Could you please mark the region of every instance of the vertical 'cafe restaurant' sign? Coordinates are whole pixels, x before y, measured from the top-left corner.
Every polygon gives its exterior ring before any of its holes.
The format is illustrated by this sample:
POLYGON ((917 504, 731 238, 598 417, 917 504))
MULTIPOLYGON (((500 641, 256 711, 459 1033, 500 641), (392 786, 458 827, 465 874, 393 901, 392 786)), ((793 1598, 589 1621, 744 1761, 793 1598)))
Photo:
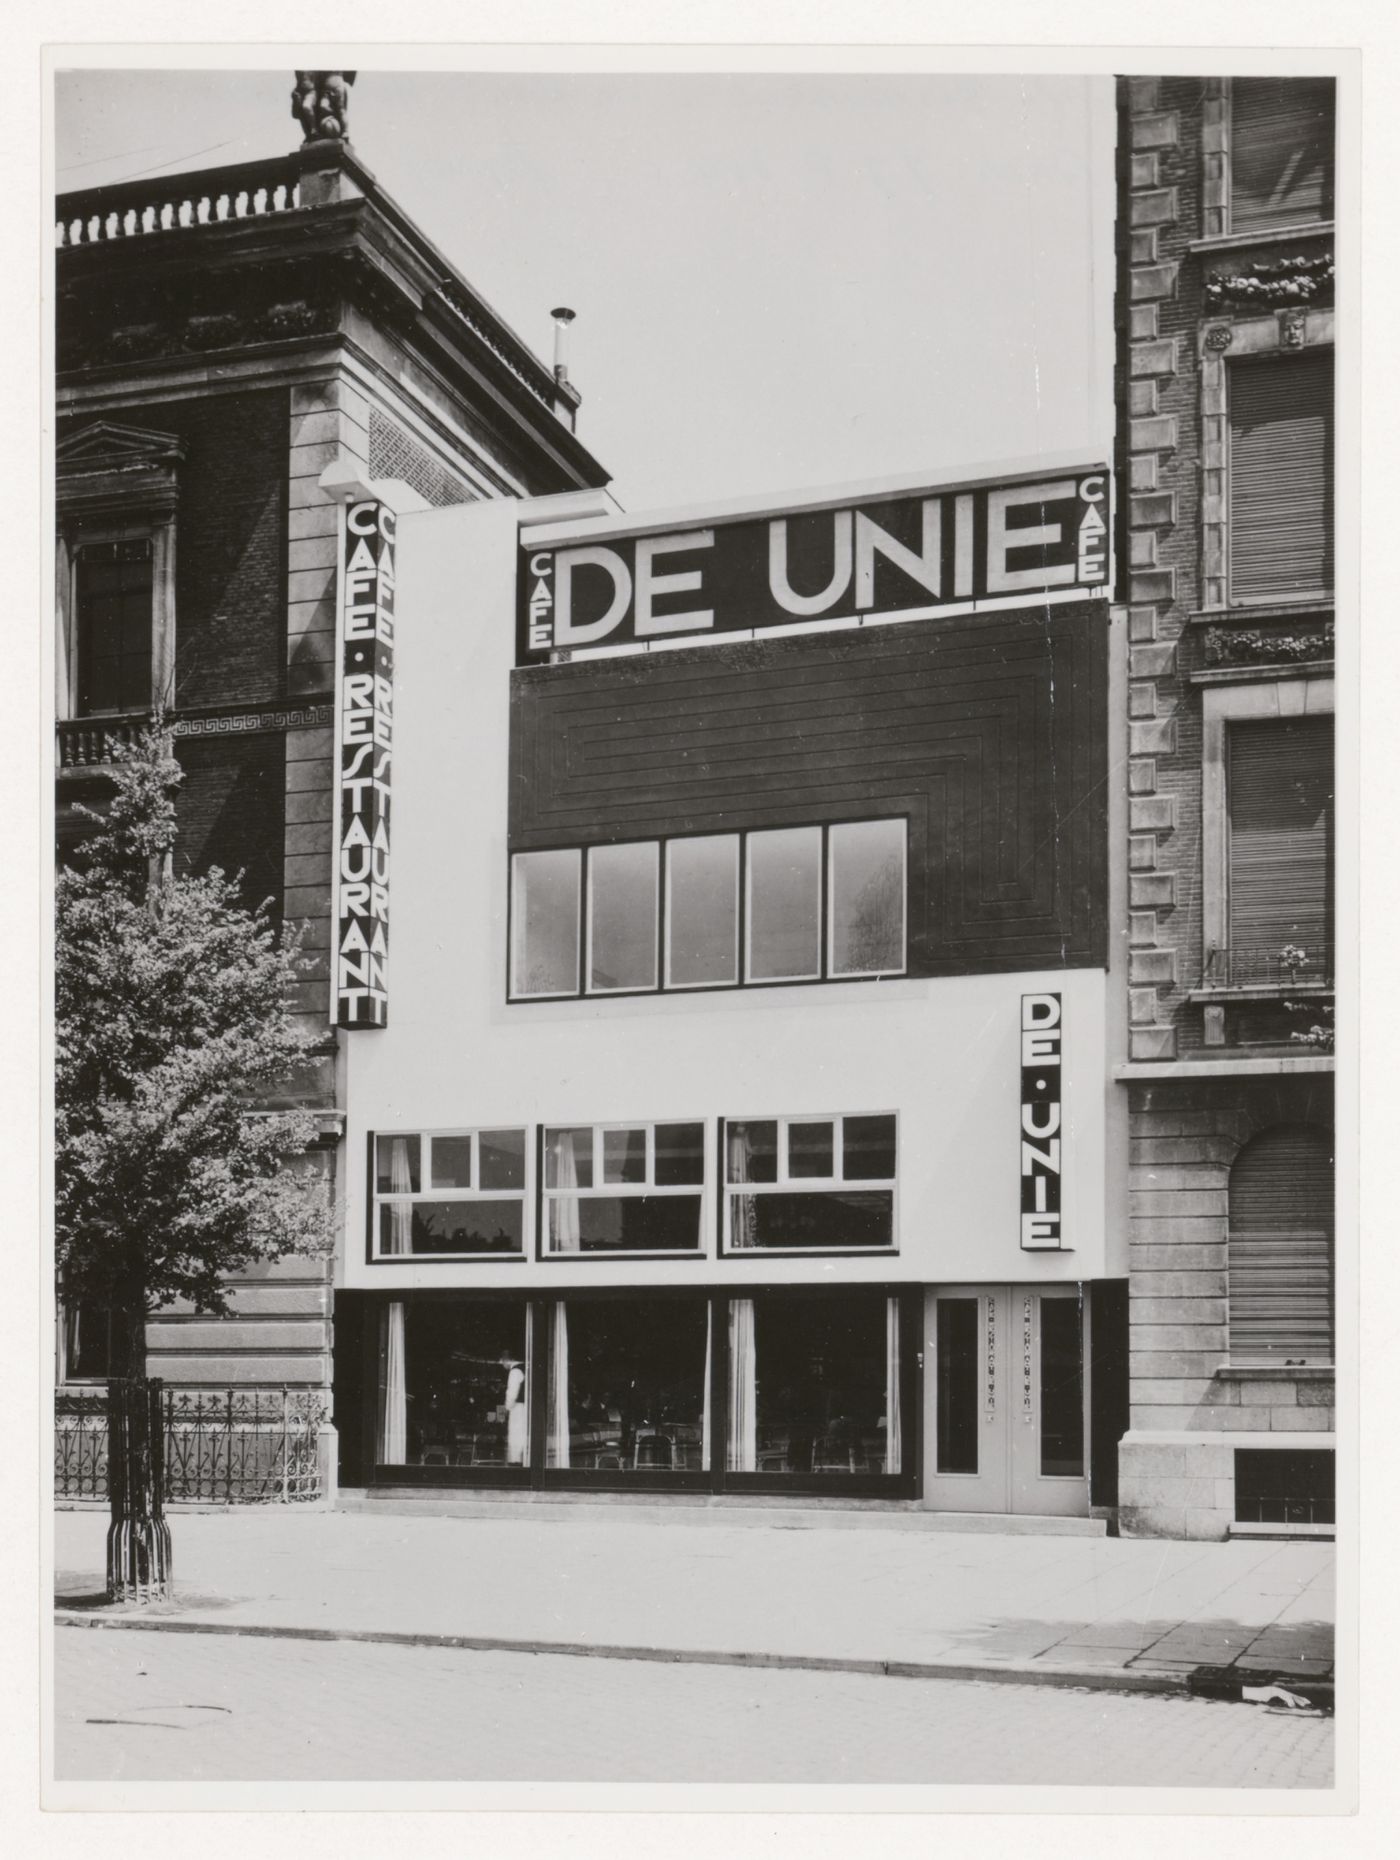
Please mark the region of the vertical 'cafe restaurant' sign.
POLYGON ((1062 1229, 1062 998, 1059 993, 1028 994, 1021 997, 1020 1212, 1021 1250, 1057 1250, 1067 1246, 1062 1229))
POLYGON ((345 516, 341 617, 341 672, 339 776, 338 912, 336 935, 335 1024, 344 1029, 381 1028, 387 1024, 388 891, 394 649, 395 513, 377 500, 350 503, 345 516))
POLYGON ((1087 466, 1060 474, 908 492, 835 506, 823 504, 760 517, 718 516, 707 525, 522 548, 517 575, 517 652, 522 666, 563 650, 644 646, 656 640, 700 644, 735 632, 906 618, 1072 599, 1109 591, 1112 479, 1103 467, 1087 466))

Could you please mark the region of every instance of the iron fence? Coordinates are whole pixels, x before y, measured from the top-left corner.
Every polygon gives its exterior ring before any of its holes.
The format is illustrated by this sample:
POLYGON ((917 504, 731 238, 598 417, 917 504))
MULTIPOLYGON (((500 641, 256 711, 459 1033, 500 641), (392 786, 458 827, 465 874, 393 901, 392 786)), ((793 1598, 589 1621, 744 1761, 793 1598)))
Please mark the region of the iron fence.
MULTIPOLYGON (((166 1500, 214 1504, 298 1503, 315 1501, 323 1495, 317 1434, 329 1411, 322 1393, 284 1389, 261 1391, 163 1391, 166 1500)), ((105 1388, 56 1393, 54 1443, 55 1496, 60 1499, 105 1499, 108 1495, 108 1398, 105 1388)))
POLYGON ((1208 987, 1237 988, 1260 988, 1276 991, 1297 990, 1304 994, 1333 987, 1335 950, 1333 944, 1311 939, 1308 943, 1261 946, 1237 945, 1206 950, 1203 967, 1203 984, 1208 987))

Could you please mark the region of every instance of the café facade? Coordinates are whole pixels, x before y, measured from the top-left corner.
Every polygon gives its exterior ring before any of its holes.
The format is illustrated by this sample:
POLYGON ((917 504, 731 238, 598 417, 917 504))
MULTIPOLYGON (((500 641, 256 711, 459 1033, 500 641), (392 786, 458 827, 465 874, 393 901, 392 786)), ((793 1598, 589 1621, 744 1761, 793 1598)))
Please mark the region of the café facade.
POLYGON ((1111 1507, 1127 1399, 1125 1200, 1107 1059, 1115 1031, 1109 955, 1117 625, 1110 606, 1111 477, 1101 462, 1045 459, 725 507, 625 517, 598 491, 409 511, 371 482, 343 483, 336 987, 347 1132, 335 1313, 335 1402, 343 1486, 375 1493, 593 1491, 882 1500, 963 1512, 1084 1518, 1111 1507))

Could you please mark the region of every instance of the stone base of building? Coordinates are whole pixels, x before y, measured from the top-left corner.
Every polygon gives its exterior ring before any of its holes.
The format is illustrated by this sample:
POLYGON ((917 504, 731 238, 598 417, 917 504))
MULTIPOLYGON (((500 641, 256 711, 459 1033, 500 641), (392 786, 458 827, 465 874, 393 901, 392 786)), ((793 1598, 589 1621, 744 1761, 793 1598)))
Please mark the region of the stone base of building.
MULTIPOLYGON (((1317 1432, 1233 1432, 1229 1434, 1133 1430, 1124 1436, 1119 1449, 1119 1531, 1122 1536, 1182 1538, 1222 1542, 1239 1524, 1258 1520, 1241 1518, 1241 1511, 1260 1507, 1242 1503, 1241 1466, 1254 1470, 1262 1463, 1254 1458, 1242 1463, 1236 1455, 1331 1455, 1335 1444, 1334 1434, 1317 1432)), ((1281 1533, 1290 1528, 1287 1515, 1275 1520, 1281 1533)), ((1277 1509, 1286 1514, 1288 1504, 1281 1498, 1277 1509)))

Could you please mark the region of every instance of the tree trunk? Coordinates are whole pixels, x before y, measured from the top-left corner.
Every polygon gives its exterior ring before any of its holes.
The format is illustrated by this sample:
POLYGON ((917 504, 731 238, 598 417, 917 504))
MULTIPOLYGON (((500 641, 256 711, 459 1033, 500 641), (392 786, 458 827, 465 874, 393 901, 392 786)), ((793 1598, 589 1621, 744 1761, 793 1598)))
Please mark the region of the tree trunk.
POLYGON ((163 1514, 165 1471, 164 1391, 163 1381, 146 1377, 145 1299, 134 1299, 112 1315, 112 1375, 108 1383, 108 1478, 111 1519, 107 1536, 107 1595, 111 1602, 169 1601, 173 1596, 173 1563, 170 1533, 163 1514))

